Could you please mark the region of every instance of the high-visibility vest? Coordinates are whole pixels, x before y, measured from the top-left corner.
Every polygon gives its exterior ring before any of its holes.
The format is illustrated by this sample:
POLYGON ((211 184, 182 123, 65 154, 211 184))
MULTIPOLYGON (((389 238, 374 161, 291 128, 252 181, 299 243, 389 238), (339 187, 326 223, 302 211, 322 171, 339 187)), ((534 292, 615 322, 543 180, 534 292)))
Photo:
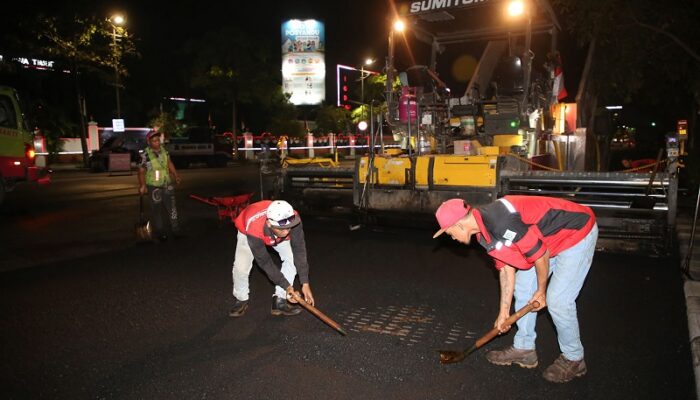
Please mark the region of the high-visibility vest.
POLYGON ((151 164, 151 168, 147 169, 146 174, 146 184, 149 186, 161 187, 169 183, 170 183, 168 164, 168 154, 162 147, 157 157, 150 147, 146 149, 147 156, 151 164))

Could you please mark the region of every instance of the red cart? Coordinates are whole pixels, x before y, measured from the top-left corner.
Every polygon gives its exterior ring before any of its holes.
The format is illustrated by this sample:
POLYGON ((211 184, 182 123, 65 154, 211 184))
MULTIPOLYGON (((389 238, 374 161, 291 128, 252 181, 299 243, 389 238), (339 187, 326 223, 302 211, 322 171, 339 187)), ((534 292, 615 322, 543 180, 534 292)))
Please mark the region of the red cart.
POLYGON ((248 206, 253 195, 253 193, 240 194, 242 195, 222 197, 209 197, 207 198, 191 194, 190 198, 203 202, 207 204, 216 206, 218 215, 220 221, 230 217, 231 222, 233 223, 240 212, 248 206))

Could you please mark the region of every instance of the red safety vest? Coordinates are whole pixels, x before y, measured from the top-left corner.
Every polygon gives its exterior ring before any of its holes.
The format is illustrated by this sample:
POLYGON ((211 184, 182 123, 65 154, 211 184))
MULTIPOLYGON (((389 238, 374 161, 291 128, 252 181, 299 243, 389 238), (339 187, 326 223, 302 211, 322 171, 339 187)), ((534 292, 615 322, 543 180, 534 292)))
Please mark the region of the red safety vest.
POLYGON ((495 260, 497 270, 507 264, 519 269, 529 269, 549 249, 549 256, 554 257, 563 251, 576 245, 590 232, 596 222, 594 213, 590 208, 573 202, 557 198, 533 196, 506 196, 488 205, 476 208, 473 214, 480 229, 477 238, 479 242, 495 260))

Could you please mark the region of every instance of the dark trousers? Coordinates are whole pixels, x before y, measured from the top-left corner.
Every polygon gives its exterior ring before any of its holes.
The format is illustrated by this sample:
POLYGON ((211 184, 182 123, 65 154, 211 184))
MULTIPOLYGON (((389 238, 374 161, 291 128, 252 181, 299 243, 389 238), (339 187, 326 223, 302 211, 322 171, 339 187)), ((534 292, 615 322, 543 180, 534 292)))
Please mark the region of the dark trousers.
POLYGON ((173 185, 169 185, 162 187, 147 186, 149 199, 151 207, 152 220, 152 224, 155 235, 159 236, 166 235, 166 229, 164 226, 164 214, 166 214, 169 220, 170 229, 174 235, 180 232, 174 189, 173 185))

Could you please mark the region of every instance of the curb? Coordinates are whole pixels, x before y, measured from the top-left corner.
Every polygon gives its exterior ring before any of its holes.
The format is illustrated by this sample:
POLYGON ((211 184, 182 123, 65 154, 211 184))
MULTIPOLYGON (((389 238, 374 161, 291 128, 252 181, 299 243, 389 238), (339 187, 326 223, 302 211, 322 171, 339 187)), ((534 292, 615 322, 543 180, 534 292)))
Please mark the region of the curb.
POLYGON ((696 398, 700 399, 700 282, 694 281, 686 281, 684 284, 684 289, 686 300, 689 335, 691 350, 691 354, 692 358, 696 389, 696 398))

